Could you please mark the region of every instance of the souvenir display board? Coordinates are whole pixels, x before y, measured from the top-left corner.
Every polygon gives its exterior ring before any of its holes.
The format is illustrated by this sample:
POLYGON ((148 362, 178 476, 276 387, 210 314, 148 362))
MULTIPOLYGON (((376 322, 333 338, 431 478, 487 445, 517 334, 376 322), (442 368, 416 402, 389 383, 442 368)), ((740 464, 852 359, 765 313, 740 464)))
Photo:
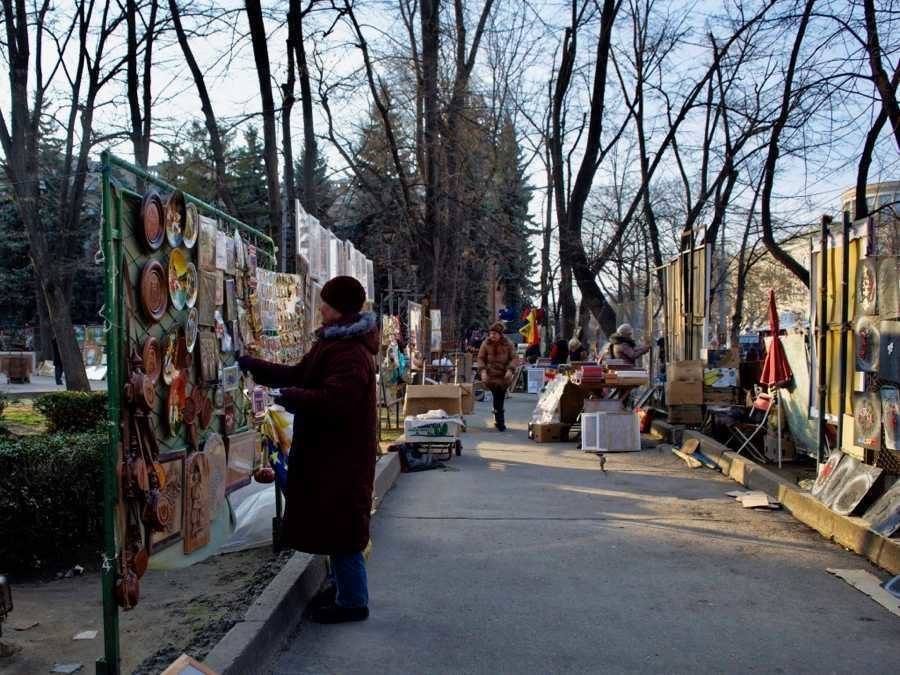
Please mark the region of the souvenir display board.
MULTIPOLYGON (((231 435, 252 434, 252 411, 245 390, 254 388, 251 381, 245 383, 235 363, 242 350, 261 355, 263 332, 252 324, 251 307, 259 307, 257 269, 275 265, 275 246, 270 238, 151 175, 104 152, 103 159, 103 232, 108 340, 110 438, 105 460, 105 541, 103 577, 105 616, 115 616, 109 605, 130 609, 139 601, 139 582, 151 555, 177 545, 185 555, 210 547, 212 523, 222 504, 226 480, 235 480, 226 452, 231 435), (148 186, 143 194, 129 187, 138 183, 148 186)), ((114 623, 105 624, 107 660, 118 660, 117 631, 114 623)), ((253 466, 237 463, 249 482, 253 466)))
POLYGON ((253 324, 261 328, 256 347, 250 351, 269 361, 284 364, 296 364, 307 350, 310 338, 309 330, 311 310, 308 275, 277 273, 259 267, 257 271, 256 302, 252 304, 253 324))

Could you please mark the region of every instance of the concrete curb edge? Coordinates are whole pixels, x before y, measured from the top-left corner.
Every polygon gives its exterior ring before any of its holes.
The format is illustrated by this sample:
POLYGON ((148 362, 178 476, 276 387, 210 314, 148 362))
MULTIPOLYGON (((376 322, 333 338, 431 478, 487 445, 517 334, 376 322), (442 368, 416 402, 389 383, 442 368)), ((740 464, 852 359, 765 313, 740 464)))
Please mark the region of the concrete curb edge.
MULTIPOLYGON (((324 556, 296 552, 251 605, 242 620, 238 622, 222 637, 205 658, 204 663, 216 672, 223 675, 262 672, 282 642, 295 628, 301 618, 302 610, 320 587, 325 578, 326 568, 324 556)), ((376 464, 374 498, 376 508, 400 475, 400 462, 397 453, 389 453, 382 456, 376 464)))
POLYGON ((697 431, 684 430, 684 439, 693 438, 699 440, 701 450, 715 462, 726 476, 751 489, 762 491, 777 499, 796 519, 820 533, 824 537, 864 557, 894 575, 900 574, 900 542, 883 536, 869 529, 868 523, 861 518, 844 516, 837 514, 809 494, 790 482, 749 459, 736 454, 713 439, 697 431))

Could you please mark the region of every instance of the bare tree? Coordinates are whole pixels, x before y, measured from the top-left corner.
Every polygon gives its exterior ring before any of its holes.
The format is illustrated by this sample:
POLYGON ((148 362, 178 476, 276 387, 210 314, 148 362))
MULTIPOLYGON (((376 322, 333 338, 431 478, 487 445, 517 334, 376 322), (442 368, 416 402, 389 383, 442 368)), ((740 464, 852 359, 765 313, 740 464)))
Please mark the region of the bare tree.
POLYGON ((127 36, 127 93, 131 122, 131 138, 136 165, 145 169, 148 165, 152 122, 152 95, 151 86, 153 55, 158 9, 158 0, 150 0, 149 15, 146 21, 142 38, 138 40, 137 29, 138 20, 143 18, 143 6, 138 6, 137 0, 126 0, 127 36), (143 43, 143 62, 140 74, 138 68, 138 58, 140 54, 140 43, 143 43))
POLYGON ((68 389, 89 390, 89 384, 74 332, 70 310, 72 287, 72 255, 77 249, 74 239, 82 214, 90 152, 97 139, 92 128, 100 92, 124 65, 124 59, 110 54, 109 40, 125 19, 124 14, 112 14, 112 2, 80 2, 59 35, 49 25, 50 1, 45 0, 30 13, 27 0, 2 0, 11 90, 10 121, 0 111, 0 140, 6 159, 4 167, 14 193, 18 213, 28 234, 32 264, 48 311, 49 322, 59 349, 68 389), (47 95, 58 74, 62 74, 68 87, 66 94, 68 111, 61 123, 64 136, 62 165, 54 234, 48 231, 48 215, 42 208, 40 150, 47 95), (46 41, 52 41, 56 54, 45 60, 46 41))
POLYGON ((204 75, 199 66, 189 42, 182 22, 177 0, 169 0, 169 10, 178 41, 185 59, 190 70, 200 99, 214 164, 217 197, 222 200, 227 211, 231 213, 237 213, 237 209, 227 183, 227 174, 225 152, 225 146, 212 105, 204 75))
POLYGON ((878 30, 874 0, 863 0, 867 41, 866 49, 873 79, 877 90, 881 98, 883 111, 890 122, 898 150, 900 150, 900 106, 897 99, 897 79, 900 74, 900 63, 897 64, 893 77, 888 75, 883 64, 882 51, 878 30))

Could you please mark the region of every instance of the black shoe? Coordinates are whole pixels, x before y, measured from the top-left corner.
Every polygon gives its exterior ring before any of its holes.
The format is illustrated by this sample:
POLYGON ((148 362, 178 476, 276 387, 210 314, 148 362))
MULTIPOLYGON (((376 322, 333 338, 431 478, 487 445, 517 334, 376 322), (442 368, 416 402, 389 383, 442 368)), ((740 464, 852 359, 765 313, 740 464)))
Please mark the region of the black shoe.
POLYGON ((503 432, 506 430, 505 419, 505 414, 502 412, 494 412, 495 420, 495 428, 499 431, 503 432))
POLYGON ((335 624, 349 622, 365 621, 369 615, 368 607, 345 608, 332 603, 315 608, 310 614, 309 619, 313 622, 321 624, 335 624))
POLYGON ((335 603, 337 592, 336 586, 332 583, 327 583, 310 601, 307 606, 308 612, 324 606, 330 605, 335 603))

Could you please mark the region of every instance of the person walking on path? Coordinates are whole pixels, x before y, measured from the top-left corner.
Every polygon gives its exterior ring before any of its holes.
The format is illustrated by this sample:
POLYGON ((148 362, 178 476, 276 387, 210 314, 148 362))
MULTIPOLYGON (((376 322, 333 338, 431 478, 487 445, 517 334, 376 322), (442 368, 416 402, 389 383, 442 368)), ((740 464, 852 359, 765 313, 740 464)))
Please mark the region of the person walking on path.
POLYGON ((310 620, 328 624, 368 619, 368 584, 363 551, 367 548, 377 448, 374 358, 380 345, 375 315, 361 312, 365 299, 365 290, 353 277, 341 276, 327 282, 321 292, 323 325, 316 331, 316 341, 300 362, 293 366, 278 365, 245 355, 238 360, 242 370, 250 372, 258 384, 282 389, 275 401, 294 414, 294 429, 289 465, 285 519, 282 532, 284 543, 299 551, 330 556, 332 583, 312 601, 310 620))
POLYGON ((63 385, 63 380, 64 370, 58 343, 55 337, 52 340, 52 358, 54 370, 55 381, 57 385, 63 385))
POLYGON ((650 347, 646 345, 637 347, 633 337, 633 327, 626 323, 619 326, 616 332, 610 336, 609 356, 614 359, 619 359, 627 361, 631 366, 635 365, 637 359, 650 351, 650 347))
POLYGON ((513 343, 503 335, 504 325, 499 321, 490 326, 488 336, 481 345, 477 358, 477 365, 483 381, 492 394, 495 427, 501 432, 506 430, 504 406, 506 392, 512 379, 516 352, 513 343))

